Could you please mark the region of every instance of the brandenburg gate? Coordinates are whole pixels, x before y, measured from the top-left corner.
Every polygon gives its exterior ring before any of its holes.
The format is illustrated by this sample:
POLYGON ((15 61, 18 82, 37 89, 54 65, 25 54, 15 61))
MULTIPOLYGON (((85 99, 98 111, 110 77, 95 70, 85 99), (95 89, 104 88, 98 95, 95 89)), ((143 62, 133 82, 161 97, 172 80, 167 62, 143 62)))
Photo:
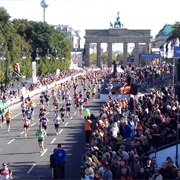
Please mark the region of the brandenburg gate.
POLYGON ((93 30, 86 30, 85 37, 85 65, 89 67, 89 53, 90 43, 97 43, 97 57, 96 64, 99 68, 101 64, 100 62, 101 54, 101 43, 107 43, 108 45, 107 49, 108 53, 108 67, 111 67, 112 63, 112 44, 115 43, 123 43, 123 62, 124 66, 126 66, 128 57, 127 58, 128 53, 127 51, 128 47, 128 43, 133 43, 135 44, 134 55, 134 63, 136 67, 139 66, 139 44, 141 43, 145 44, 145 49, 146 53, 149 53, 149 46, 151 37, 150 32, 152 30, 148 30, 144 29, 142 30, 136 29, 138 30, 132 30, 125 28, 118 27, 118 28, 101 29, 93 30))

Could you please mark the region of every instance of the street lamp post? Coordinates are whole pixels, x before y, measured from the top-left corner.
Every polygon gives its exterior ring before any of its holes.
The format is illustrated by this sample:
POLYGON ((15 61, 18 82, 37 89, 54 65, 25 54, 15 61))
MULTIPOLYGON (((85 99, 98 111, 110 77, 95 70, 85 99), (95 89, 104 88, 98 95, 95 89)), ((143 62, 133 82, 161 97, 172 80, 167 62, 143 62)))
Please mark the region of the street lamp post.
POLYGON ((22 47, 22 60, 26 60, 26 53, 24 45, 22 47))
POLYGON ((49 47, 47 50, 47 59, 50 60, 50 58, 49 47))
POLYGON ((36 56, 35 60, 38 61, 40 59, 39 56, 39 48, 37 46, 36 51, 36 56))
POLYGON ((58 56, 58 51, 59 50, 55 49, 55 59, 58 60, 59 59, 58 56))

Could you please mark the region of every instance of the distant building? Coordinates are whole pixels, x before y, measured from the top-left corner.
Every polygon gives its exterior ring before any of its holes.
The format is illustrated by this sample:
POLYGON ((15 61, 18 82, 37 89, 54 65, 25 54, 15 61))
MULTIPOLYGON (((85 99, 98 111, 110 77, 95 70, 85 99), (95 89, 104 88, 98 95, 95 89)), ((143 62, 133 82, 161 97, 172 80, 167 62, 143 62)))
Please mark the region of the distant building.
POLYGON ((152 48, 158 48, 163 44, 164 44, 168 37, 172 35, 173 25, 167 24, 164 25, 164 26, 155 37, 154 41, 150 44, 152 44, 152 48))
POLYGON ((81 48, 81 46, 82 42, 81 44, 82 38, 80 36, 80 32, 79 30, 75 30, 71 27, 67 25, 55 25, 55 27, 54 25, 55 29, 60 31, 64 34, 66 35, 68 40, 71 41, 73 48, 81 48))

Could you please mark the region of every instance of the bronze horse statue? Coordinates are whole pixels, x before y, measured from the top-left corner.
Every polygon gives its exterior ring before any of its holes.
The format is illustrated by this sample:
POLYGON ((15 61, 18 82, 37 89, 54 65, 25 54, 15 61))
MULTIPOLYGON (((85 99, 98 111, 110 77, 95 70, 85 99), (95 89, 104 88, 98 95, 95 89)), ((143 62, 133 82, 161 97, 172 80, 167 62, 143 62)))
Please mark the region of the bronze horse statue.
POLYGON ((120 20, 120 18, 119 13, 121 12, 117 12, 116 22, 115 20, 114 25, 111 21, 110 23, 110 27, 113 28, 121 28, 122 26, 120 20))

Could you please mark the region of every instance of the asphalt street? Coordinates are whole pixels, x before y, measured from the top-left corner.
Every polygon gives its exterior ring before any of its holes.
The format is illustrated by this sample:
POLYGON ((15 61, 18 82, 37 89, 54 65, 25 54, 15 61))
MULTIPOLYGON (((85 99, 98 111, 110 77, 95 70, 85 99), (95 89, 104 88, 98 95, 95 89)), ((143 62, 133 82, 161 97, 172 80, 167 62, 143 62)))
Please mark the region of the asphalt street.
MULTIPOLYGON (((19 104, 12 107, 11 110, 13 117, 11 124, 11 129, 9 133, 7 133, 6 124, 3 124, 3 127, 0 128, 0 163, 6 162, 11 170, 12 170, 14 179, 24 179, 22 180, 31 179, 35 179, 44 180, 51 179, 51 170, 49 166, 50 162, 50 156, 53 152, 54 148, 56 148, 58 143, 61 143, 67 154, 67 161, 65 167, 65 179, 78 179, 81 177, 79 175, 81 163, 81 158, 85 151, 85 141, 84 124, 84 120, 74 108, 74 103, 72 103, 71 112, 71 116, 65 119, 65 123, 60 125, 60 134, 56 136, 53 121, 54 113, 52 109, 53 108, 52 101, 50 101, 50 105, 46 108, 47 110, 47 116, 49 120, 47 132, 48 132, 47 136, 44 143, 45 145, 45 151, 40 155, 36 134, 39 124, 39 120, 38 118, 40 106, 39 101, 39 95, 37 95, 32 99, 36 104, 35 117, 31 124, 30 130, 27 137, 24 137, 21 109, 19 104)), ((86 106, 88 106, 93 114, 98 115, 99 108, 101 104, 97 98, 95 100, 91 100, 86 106)), ((62 103, 58 106, 61 107, 62 103)), ((93 122, 94 124, 97 122, 93 122)))

